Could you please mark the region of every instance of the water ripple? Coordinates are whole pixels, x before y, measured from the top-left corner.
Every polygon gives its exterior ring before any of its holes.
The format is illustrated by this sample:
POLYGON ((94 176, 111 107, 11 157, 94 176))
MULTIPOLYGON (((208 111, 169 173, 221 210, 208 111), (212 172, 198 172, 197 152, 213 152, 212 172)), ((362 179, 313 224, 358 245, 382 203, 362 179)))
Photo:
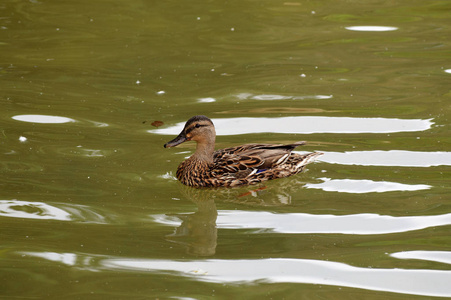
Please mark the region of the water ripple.
POLYGON ((57 207, 43 202, 34 202, 17 200, 13 199, 14 200, 0 200, 0 216, 7 217, 33 219, 66 221, 73 221, 95 223, 106 223, 105 217, 96 212, 92 211, 89 207, 81 205, 77 205, 61 204, 57 207))
POLYGON ((42 153, 50 152, 48 153, 54 152, 68 156, 94 157, 103 157, 108 156, 118 151, 114 150, 96 149, 91 149, 83 148, 83 146, 79 145, 75 147, 41 147, 40 150, 44 152, 42 153))
POLYGON ((413 167, 427 167, 444 165, 451 166, 451 152, 428 152, 414 151, 396 150, 384 151, 376 150, 374 151, 364 151, 336 152, 326 152, 317 160, 324 162, 335 164, 373 166, 390 166, 413 167))
POLYGON ((409 259, 424 260, 433 261, 441 263, 451 264, 451 251, 421 251, 417 250, 419 251, 406 251, 394 253, 391 254, 391 256, 400 259, 409 259))
POLYGON ((48 252, 34 252, 16 252, 23 257, 30 256, 44 259, 80 269, 94 272, 105 271, 121 271, 169 274, 173 276, 180 276, 204 282, 246 284, 254 282, 320 284, 389 292, 404 294, 443 297, 451 297, 451 271, 424 269, 392 269, 355 267, 344 263, 338 262, 307 259, 280 258, 231 260, 223 259, 193 260, 179 260, 123 258, 84 254, 48 252))
POLYGON ((56 124, 72 122, 76 121, 70 118, 58 116, 42 115, 17 115, 12 117, 12 119, 19 121, 34 123, 39 123, 56 124))
MULTIPOLYGON (((43 166, 36 164, 37 163, 17 162, 11 161, 11 159, 7 160, 9 161, 0 161, 0 171, 5 172, 27 173, 30 172, 41 172, 44 170, 43 166)), ((14 154, 16 153, 12 153, 10 154, 14 154)))
POLYGON ((42 258, 46 259, 50 261, 59 262, 66 265, 70 266, 74 266, 76 264, 77 260, 77 254, 73 253, 68 253, 46 252, 31 252, 24 251, 22 252, 17 252, 23 256, 29 256, 42 258))
POLYGON ((201 281, 220 283, 247 283, 259 281, 274 283, 286 282, 291 283, 318 284, 356 288, 405 294, 444 297, 451 297, 451 271, 421 269, 383 269, 354 267, 343 263, 315 260, 278 258, 274 259, 236 260, 222 260, 216 259, 208 260, 186 261, 143 259, 130 259, 114 258, 100 261, 101 266, 109 270, 123 270, 147 272, 174 272, 178 275, 201 281))
POLYGON ((41 202, 34 202, 14 200, 0 200, 0 216, 13 217, 17 218, 40 219, 50 219, 63 221, 67 221, 71 220, 70 214, 64 210, 58 208, 41 202))
MULTIPOLYGON (((217 131, 217 135, 234 135, 254 133, 269 133, 267 132, 294 134, 331 133, 389 133, 400 132, 423 131, 430 129, 433 124, 432 119, 407 119, 385 118, 363 118, 341 117, 303 116, 294 116, 292 117, 268 118, 225 118, 213 119, 217 131)), ((186 121, 184 121, 172 126, 165 128, 150 130, 148 132, 157 134, 170 135, 177 135, 183 128, 186 121)))
POLYGON ((259 282, 274 283, 290 283, 319 284, 389 292, 404 294, 443 297, 451 297, 451 271, 427 269, 400 269, 366 268, 352 266, 344 263, 338 262, 307 259, 282 258, 229 260, 225 259, 191 260, 177 260, 130 258, 108 257, 109 256, 69 253, 45 252, 16 252, 23 257, 30 256, 44 259, 80 269, 94 272, 105 271, 117 271, 142 272, 187 277, 191 279, 206 282, 244 284, 259 282))
POLYGON ((316 184, 312 183, 306 183, 305 188, 321 189, 325 191, 343 192, 350 193, 358 193, 356 194, 365 193, 377 192, 379 193, 383 192, 402 191, 415 191, 429 189, 432 187, 430 185, 418 184, 414 185, 410 184, 404 184, 393 182, 382 181, 362 180, 341 179, 319 178, 325 182, 316 184))
POLYGON ((236 95, 237 98, 241 100, 246 100, 250 99, 255 100, 272 101, 277 100, 312 100, 310 99, 318 100, 329 99, 333 98, 333 95, 316 95, 294 96, 288 96, 273 94, 260 94, 256 95, 249 93, 241 93, 236 95))
MULTIPOLYGON (((254 229, 258 232, 297 234, 309 234, 313 233, 334 234, 347 234, 366 235, 387 234, 405 232, 423 229, 438 226, 445 226, 451 224, 451 213, 447 214, 431 216, 410 216, 396 217, 369 213, 348 215, 317 215, 302 213, 287 213, 277 214, 268 212, 236 211, 218 210, 217 227, 227 229, 254 229)), ((157 222, 165 225, 176 226, 180 225, 180 220, 164 215, 152 215, 151 217, 157 222)))
POLYGON ((348 30, 353 31, 358 31, 375 32, 394 31, 399 29, 397 27, 385 26, 352 26, 348 27, 344 27, 348 30))

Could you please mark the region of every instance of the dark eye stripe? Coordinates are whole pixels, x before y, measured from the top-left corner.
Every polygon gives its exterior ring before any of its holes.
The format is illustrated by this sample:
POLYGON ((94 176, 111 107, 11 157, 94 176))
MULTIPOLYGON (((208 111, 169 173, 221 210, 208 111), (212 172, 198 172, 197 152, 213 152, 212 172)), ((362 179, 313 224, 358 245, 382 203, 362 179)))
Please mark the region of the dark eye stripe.
POLYGON ((185 134, 187 134, 191 132, 193 130, 197 128, 204 127, 208 126, 209 125, 196 124, 192 126, 191 126, 185 130, 185 134), (198 125, 198 127, 195 126, 198 125))

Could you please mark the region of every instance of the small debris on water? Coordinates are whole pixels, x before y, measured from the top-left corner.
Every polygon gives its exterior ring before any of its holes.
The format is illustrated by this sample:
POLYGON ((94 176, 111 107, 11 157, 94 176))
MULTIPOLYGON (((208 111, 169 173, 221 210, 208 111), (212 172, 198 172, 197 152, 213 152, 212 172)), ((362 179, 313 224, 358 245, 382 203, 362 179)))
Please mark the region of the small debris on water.
POLYGON ((242 197, 251 195, 255 197, 257 196, 257 192, 262 191, 260 190, 264 190, 268 187, 264 186, 259 188, 258 188, 247 192, 240 195, 237 197, 242 197))
POLYGON ((159 127, 165 124, 163 123, 165 122, 159 121, 158 120, 153 122, 152 121, 151 125, 158 128, 159 127))

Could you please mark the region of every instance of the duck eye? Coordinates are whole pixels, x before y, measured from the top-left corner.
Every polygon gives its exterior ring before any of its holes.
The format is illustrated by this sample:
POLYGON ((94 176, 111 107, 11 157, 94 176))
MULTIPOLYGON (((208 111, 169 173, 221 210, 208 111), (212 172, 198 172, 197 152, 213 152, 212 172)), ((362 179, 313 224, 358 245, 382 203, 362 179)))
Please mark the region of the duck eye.
POLYGON ((201 127, 200 124, 196 124, 195 127, 196 128, 200 128, 201 127))

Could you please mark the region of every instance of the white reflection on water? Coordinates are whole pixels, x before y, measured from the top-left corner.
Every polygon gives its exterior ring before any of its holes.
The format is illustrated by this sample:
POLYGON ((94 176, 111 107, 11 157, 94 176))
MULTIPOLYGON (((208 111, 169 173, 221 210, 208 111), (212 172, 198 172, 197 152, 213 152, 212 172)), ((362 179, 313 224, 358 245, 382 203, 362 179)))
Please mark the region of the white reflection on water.
POLYGON ((282 282, 294 283, 321 284, 406 294, 445 297, 451 296, 451 271, 407 269, 383 269, 354 267, 343 263, 316 260, 300 259, 285 259, 281 258, 273 259, 239 260, 207 260, 187 261, 140 259, 124 259, 106 259, 99 262, 103 267, 112 270, 124 270, 148 272, 178 272, 180 276, 184 276, 201 281, 221 283, 230 282, 236 283, 243 282, 262 282, 278 283, 282 282))
POLYGON ((378 150, 374 151, 364 151, 336 152, 322 152, 325 154, 317 159, 319 161, 336 164, 351 165, 376 166, 391 166, 414 167, 427 167, 445 165, 451 165, 451 152, 431 152, 409 151, 399 150, 381 151, 378 150))
POLYGON ((64 210, 58 208, 41 202, 34 202, 15 200, 0 200, 0 216, 21 218, 36 219, 50 219, 63 221, 67 221, 71 220, 70 214, 64 210))
POLYGON ((378 32, 389 31, 393 31, 398 29, 397 27, 385 26, 351 26, 349 27, 344 27, 348 30, 355 31, 363 31, 378 32))
POLYGON ((73 253, 66 253, 46 252, 17 252, 23 256, 29 256, 38 257, 46 259, 50 261, 59 262, 70 266, 74 266, 77 260, 77 255, 73 253))
POLYGON ((25 251, 20 251, 16 252, 23 257, 28 257, 26 256, 41 258, 51 261, 59 263, 79 269, 86 270, 94 272, 99 272, 100 270, 96 268, 95 263, 96 259, 104 257, 100 255, 93 255, 70 253, 45 252, 25 251))
POLYGON ((99 255, 47 252, 17 252, 22 256, 32 256, 45 259, 81 269, 97 272, 105 270, 118 270, 136 272, 160 273, 188 277, 192 279, 207 282, 245 284, 256 282, 320 284, 389 292, 417 295, 445 297, 451 296, 451 271, 423 269, 384 269, 355 267, 342 263, 318 260, 285 258, 244 260, 222 260, 218 259, 181 261, 181 260, 114 258, 99 255))
MULTIPOLYGON (((301 134, 324 133, 390 133, 399 132, 422 131, 430 129, 433 124, 432 119, 406 119, 384 118, 362 118, 340 117, 302 116, 292 117, 268 118, 225 118, 213 119, 216 129, 218 135, 234 135, 254 133, 266 133, 271 132, 278 133, 301 134)), ((169 127, 150 130, 148 132, 157 134, 170 135, 176 135, 182 130, 186 120, 169 127)))
POLYGON ((305 188, 321 189, 325 191, 343 192, 350 193, 363 193, 380 192, 403 191, 412 191, 423 190, 431 188, 431 185, 416 184, 418 185, 404 184, 394 182, 363 180, 340 179, 320 178, 319 179, 325 182, 316 184, 312 183, 306 183, 305 188))
POLYGON ((74 122, 76 121, 70 118, 58 116, 40 115, 17 115, 12 117, 12 119, 19 121, 35 123, 54 123, 52 124, 63 123, 74 122))
POLYGON ((93 211, 88 206, 61 204, 61 207, 57 207, 41 202, 37 202, 23 201, 14 199, 12 200, 0 200, 0 216, 7 217, 35 219, 57 220, 60 221, 76 221, 92 223, 106 223, 105 217, 93 211))
MULTIPOLYGON (((259 233, 266 232, 270 233, 273 232, 293 234, 328 233, 333 234, 350 234, 363 235, 386 234, 413 231, 438 226, 445 226, 451 224, 451 213, 447 214, 431 216, 411 216, 397 217, 366 213, 368 214, 340 215, 317 215, 302 213, 287 213, 277 214, 261 211, 234 211, 222 210, 218 212, 218 216, 216 224, 218 228, 232 229, 256 229, 259 233)), ((151 217, 157 222, 163 224, 173 226, 180 226, 180 220, 166 215, 152 215, 151 217)))
POLYGON ((317 95, 295 96, 290 96, 278 95, 264 94, 256 95, 249 93, 241 93, 237 95, 237 99, 244 100, 250 99, 255 100, 271 101, 284 100, 298 100, 317 99, 315 100, 329 99, 333 98, 333 95, 317 95))
POLYGON ((216 102, 216 99, 211 97, 208 97, 204 98, 199 98, 198 101, 200 103, 209 103, 216 102))
POLYGON ((391 256, 400 259, 408 259, 425 260, 438 262, 442 263, 451 264, 451 252, 449 251, 406 251, 402 252, 399 252, 391 254, 391 256))
POLYGON ((401 259, 416 259, 434 261, 447 264, 451 264, 451 252, 449 251, 402 251, 404 252, 400 252, 392 253, 390 256, 401 259))

